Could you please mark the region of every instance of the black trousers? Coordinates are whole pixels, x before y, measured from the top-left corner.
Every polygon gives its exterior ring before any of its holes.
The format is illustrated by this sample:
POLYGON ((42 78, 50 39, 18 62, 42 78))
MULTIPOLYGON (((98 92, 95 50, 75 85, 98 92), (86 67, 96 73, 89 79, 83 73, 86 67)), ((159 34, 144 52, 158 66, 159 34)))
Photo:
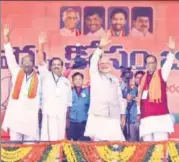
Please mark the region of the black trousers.
POLYGON ((85 137, 84 134, 85 129, 86 125, 86 120, 85 122, 77 123, 74 122, 70 122, 69 128, 67 130, 67 136, 68 140, 81 141, 90 141, 90 138, 89 137, 85 137))

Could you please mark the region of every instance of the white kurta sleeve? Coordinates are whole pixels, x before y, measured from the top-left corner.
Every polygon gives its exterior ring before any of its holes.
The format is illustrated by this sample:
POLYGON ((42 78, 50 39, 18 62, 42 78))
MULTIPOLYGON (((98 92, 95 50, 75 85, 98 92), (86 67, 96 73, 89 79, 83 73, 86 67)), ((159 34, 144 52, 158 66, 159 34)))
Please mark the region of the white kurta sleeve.
POLYGON ((43 79, 44 76, 47 76, 45 75, 49 73, 48 66, 45 62, 43 65, 39 65, 38 68, 40 75, 43 79))
POLYGON ((98 69, 98 63, 100 59, 101 55, 102 57, 103 50, 102 50, 98 48, 94 51, 94 52, 91 58, 90 63, 90 75, 92 75, 99 72, 98 69))
POLYGON ((174 58, 174 54, 170 53, 167 55, 167 58, 161 70, 163 80, 166 81, 167 81, 169 75, 173 64, 174 58))
POLYGON ((68 107, 72 107, 72 92, 70 81, 69 84, 70 86, 68 87, 67 96, 67 105, 68 107))
POLYGON ((13 72, 19 69, 20 69, 20 68, 17 62, 16 63, 15 55, 13 53, 13 49, 10 43, 6 43, 8 44, 4 44, 5 55, 7 60, 7 63, 10 71, 13 75, 13 72))
POLYGON ((118 96, 119 102, 121 113, 122 114, 126 114, 126 110, 127 104, 126 98, 125 100, 122 95, 122 91, 119 83, 118 88, 118 96))

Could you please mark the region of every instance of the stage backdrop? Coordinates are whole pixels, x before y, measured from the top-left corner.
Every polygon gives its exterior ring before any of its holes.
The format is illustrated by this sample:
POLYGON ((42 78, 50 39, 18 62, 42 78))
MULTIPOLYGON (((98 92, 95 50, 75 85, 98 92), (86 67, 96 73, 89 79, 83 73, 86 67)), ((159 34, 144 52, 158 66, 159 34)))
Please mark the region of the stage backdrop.
MULTIPOLYGON (((168 53, 168 50, 166 44, 170 35, 176 37, 176 46, 178 50, 179 48, 179 2, 158 2, 152 1, 130 2, 124 1, 114 2, 110 1, 98 2, 83 1, 69 2, 45 1, 37 2, 33 1, 29 2, 21 1, 17 2, 10 1, 8 2, 2 1, 2 19, 1 30, 5 21, 9 21, 12 29, 11 34, 11 39, 17 61, 20 62, 21 58, 26 54, 29 53, 36 57, 36 50, 39 32, 47 32, 48 41, 45 48, 45 52, 44 56, 47 61, 52 57, 57 56, 62 58, 65 63, 64 69, 68 67, 71 60, 75 57, 77 53, 84 57, 89 56, 98 44, 99 37, 100 33, 96 33, 96 36, 92 36, 91 32, 97 28, 101 27, 101 30, 105 30, 111 32, 112 22, 117 21, 117 17, 122 15, 114 15, 116 8, 120 8, 125 16, 125 20, 120 22, 118 26, 122 25, 124 26, 123 37, 112 37, 112 44, 106 49, 105 54, 109 56, 113 64, 113 73, 120 76, 119 66, 135 66, 137 70, 144 70, 144 65, 143 58, 148 54, 154 54, 158 60, 158 66, 161 67, 165 60, 168 53), (148 26, 150 34, 145 37, 131 36, 131 29, 136 22, 140 28, 141 23, 144 23, 143 29, 148 26), (135 18, 137 14, 144 14, 149 18, 146 20, 141 20, 137 22, 135 18), (72 34, 64 27, 70 27, 70 25, 75 25, 76 29, 72 34), (76 47, 77 43, 81 45, 80 47, 76 47), (64 36, 66 35, 73 35, 71 36, 64 36)), ((179 50, 175 53, 175 61, 173 64, 172 71, 168 80, 168 98, 170 111, 175 117, 175 133, 172 134, 171 138, 179 138, 179 117, 179 50)), ((2 119, 7 106, 9 94, 11 86, 11 75, 9 72, 3 48, 3 43, 2 41, 1 46, 1 105, 2 119)), ((78 70, 84 73, 86 82, 89 82, 88 70, 90 65, 87 65, 78 70)), ((3 137, 6 136, 5 132, 2 133, 3 137)))

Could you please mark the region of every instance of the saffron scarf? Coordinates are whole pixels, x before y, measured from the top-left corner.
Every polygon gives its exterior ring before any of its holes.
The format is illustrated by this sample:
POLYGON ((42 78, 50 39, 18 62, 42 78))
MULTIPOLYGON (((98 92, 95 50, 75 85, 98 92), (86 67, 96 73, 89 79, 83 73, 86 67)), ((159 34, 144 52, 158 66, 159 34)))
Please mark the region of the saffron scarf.
MULTIPOLYGON (((161 85, 159 73, 159 70, 156 70, 153 75, 151 80, 149 84, 148 95, 149 93, 149 102, 152 102, 161 103, 161 85)), ((147 77, 147 73, 146 72, 142 78, 139 88, 138 99, 138 104, 139 106, 142 98, 142 95, 146 81, 147 77)))
MULTIPOLYGON (((12 95, 12 98, 17 100, 19 97, 19 96, 21 89, 24 77, 25 77, 25 72, 21 69, 18 74, 16 80, 14 88, 12 95)), ((30 98, 31 99, 36 97, 38 85, 38 76, 36 72, 34 72, 32 76, 32 79, 30 84, 30 88, 28 94, 28 98, 30 98)))

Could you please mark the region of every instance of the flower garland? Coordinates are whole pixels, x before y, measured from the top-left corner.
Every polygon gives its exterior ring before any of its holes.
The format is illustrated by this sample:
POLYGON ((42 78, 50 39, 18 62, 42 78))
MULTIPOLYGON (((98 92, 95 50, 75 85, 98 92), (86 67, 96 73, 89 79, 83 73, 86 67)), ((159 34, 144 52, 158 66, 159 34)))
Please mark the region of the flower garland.
POLYGON ((164 146, 160 144, 159 145, 155 145, 155 148, 153 152, 152 151, 152 155, 150 159, 150 162, 161 162, 161 158, 162 158, 164 154, 163 153, 164 146))
POLYGON ((17 148, 19 149, 8 151, 10 150, 6 150, 3 148, 1 148, 1 160, 5 162, 10 162, 14 161, 12 162, 18 161, 24 158, 24 156, 25 156, 31 151, 32 147, 23 147, 21 148, 17 148))
POLYGON ((60 157, 60 146, 58 143, 57 145, 53 145, 51 151, 49 153, 47 158, 45 162, 52 162, 56 160, 56 159, 60 157))
POLYGON ((78 162, 76 158, 72 147, 70 143, 68 144, 69 143, 65 143, 64 146, 64 151, 68 162, 78 162))
POLYGON ((60 157, 59 161, 63 160, 62 159, 63 151, 66 158, 68 162, 109 162, 116 160, 122 162, 141 162, 145 161, 156 162, 160 162, 164 157, 164 162, 166 159, 166 150, 172 162, 179 162, 179 143, 171 141, 159 142, 132 143, 128 142, 82 142, 62 141, 58 141, 54 142, 43 143, 28 145, 24 145, 12 144, 14 145, 3 144, 1 150, 1 162, 15 162, 17 161, 22 162, 25 160, 28 162, 37 162, 35 161, 44 162, 49 162, 56 161, 60 157))
POLYGON ((173 162, 179 162, 179 149, 177 149, 177 147, 175 146, 177 146, 174 142, 170 142, 169 144, 168 142, 168 146, 169 150, 168 148, 170 156, 170 157, 172 161, 173 162))
POLYGON ((100 147, 101 146, 97 147, 97 149, 100 155, 105 161, 110 162, 113 160, 115 160, 127 162, 134 152, 136 148, 136 146, 131 146, 125 147, 123 151, 121 152, 114 151, 110 150, 107 146, 102 146, 100 147))

